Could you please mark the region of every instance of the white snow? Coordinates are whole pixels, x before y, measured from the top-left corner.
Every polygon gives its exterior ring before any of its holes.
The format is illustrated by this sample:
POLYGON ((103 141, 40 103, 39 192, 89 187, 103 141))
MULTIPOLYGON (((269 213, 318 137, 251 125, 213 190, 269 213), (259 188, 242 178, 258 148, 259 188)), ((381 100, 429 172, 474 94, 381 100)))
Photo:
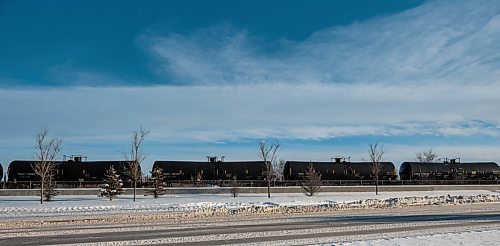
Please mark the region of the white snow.
POLYGON ((150 197, 138 196, 137 202, 133 202, 131 195, 122 195, 113 201, 95 196, 56 196, 53 201, 40 204, 37 196, 6 196, 0 197, 0 218, 31 218, 52 216, 99 215, 169 212, 175 213, 205 211, 223 211, 230 214, 234 211, 265 212, 278 212, 290 209, 309 209, 313 207, 317 209, 348 209, 380 207, 426 205, 439 204, 471 203, 488 201, 493 202, 500 200, 500 193, 493 191, 419 191, 417 192, 387 192, 376 195, 372 192, 348 193, 321 193, 313 197, 308 197, 302 194, 294 193, 275 193, 269 200, 266 194, 241 194, 236 198, 232 198, 232 194, 203 194, 165 195, 157 199, 150 197))
MULTIPOLYGON (((327 238, 315 239, 303 239, 292 241, 273 241, 244 244, 248 246, 287 245, 310 245, 333 246, 432 246, 455 245, 498 245, 500 238, 500 230, 487 230, 483 231, 478 231, 454 233, 448 233, 431 235, 383 239, 346 242, 340 242, 331 241, 327 238), (322 243, 317 243, 318 240, 326 240, 322 243)), ((75 246, 96 245, 102 246, 113 245, 127 245, 164 244, 175 244, 175 240, 168 240, 156 239, 154 240, 117 241, 111 242, 96 243, 88 244, 70 244, 75 246)), ((200 240, 204 241, 210 239, 206 237, 201 237, 200 240)), ((180 237, 178 243, 185 242, 180 237)))
POLYGON ((434 245, 438 246, 449 245, 500 245, 500 230, 487 230, 485 231, 476 231, 468 232, 450 233, 430 235, 409 237, 405 237, 386 239, 369 240, 340 243, 334 245, 355 246, 406 246, 404 245, 413 246, 421 246, 434 245))
MULTIPOLYGON (((468 191, 429 191, 407 192, 386 192, 376 195, 372 192, 361 193, 321 193, 313 197, 295 193, 280 193, 272 194, 272 198, 268 199, 266 194, 252 194, 244 193, 235 198, 230 194, 203 194, 165 195, 157 199, 150 197, 138 196, 137 202, 132 202, 132 195, 121 195, 114 201, 96 196, 56 196, 53 201, 40 204, 37 196, 0 196, 0 220, 7 224, 11 221, 43 221, 47 219, 101 218, 112 215, 169 215, 173 216, 191 214, 200 215, 192 217, 206 217, 232 214, 233 213, 254 213, 259 214, 297 212, 321 212, 333 210, 347 210, 363 208, 398 207, 429 205, 448 205, 490 202, 500 204, 500 191, 468 191)), ((273 241, 261 242, 247 245, 337 245, 360 246, 369 245, 406 245, 410 246, 427 245, 479 245, 500 245, 500 228, 496 226, 468 226, 462 227, 413 232, 398 232, 381 235, 360 235, 354 239, 341 237, 325 238, 309 238, 290 241, 273 241)), ((364 225, 341 228, 329 228, 274 231, 270 232, 246 233, 169 238, 157 238, 149 240, 118 241, 97 243, 88 245, 118 245, 161 244, 187 242, 200 242, 223 238, 235 239, 281 235, 290 235, 324 233, 342 230, 370 230, 374 226, 378 229, 385 228, 384 224, 378 225, 364 225)), ((30 227, 24 228, 6 228, 0 234, 0 238, 23 236, 24 237, 54 235, 68 233, 76 234, 94 232, 92 233, 123 231, 128 230, 122 228, 110 228, 96 224, 84 230, 85 225, 80 223, 80 227, 73 230, 57 231, 31 231, 30 227)), ((428 225, 451 223, 452 222, 424 222, 428 225)), ((158 227, 150 226, 141 229, 155 231, 158 227)), ((406 226, 412 226, 413 221, 406 226)), ((74 245, 86 245, 88 244, 70 244, 74 245)), ((136 230, 132 226, 129 230, 136 230)), ((237 221, 229 223, 240 223, 237 221)))

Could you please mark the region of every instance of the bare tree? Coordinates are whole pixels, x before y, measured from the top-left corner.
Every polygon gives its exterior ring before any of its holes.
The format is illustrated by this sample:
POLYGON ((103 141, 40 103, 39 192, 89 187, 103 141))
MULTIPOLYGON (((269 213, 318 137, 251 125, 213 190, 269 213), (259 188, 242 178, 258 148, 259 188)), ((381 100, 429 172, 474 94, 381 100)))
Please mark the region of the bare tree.
POLYGON ((55 175, 52 175, 47 181, 44 188, 43 195, 45 199, 45 201, 50 201, 56 196, 60 193, 56 189, 56 183, 53 179, 55 175))
POLYGON ((236 198, 239 192, 239 184, 237 180, 237 177, 235 176, 233 176, 233 178, 230 183, 229 186, 230 184, 229 192, 230 190, 230 192, 233 196, 233 198, 236 198))
POLYGON ((377 143, 373 144, 369 144, 369 148, 370 166, 372 173, 372 174, 375 179, 376 191, 376 195, 378 195, 378 186, 380 173, 382 166, 382 161, 384 153, 383 146, 382 146, 377 143))
POLYGON ((202 186, 204 182, 203 180, 203 176, 201 172, 196 172, 195 176, 191 175, 191 179, 192 183, 195 187, 202 186))
POLYGON ((127 174, 128 174, 132 180, 133 186, 133 201, 136 202, 136 193, 137 183, 141 177, 142 174, 141 169, 141 165, 142 161, 147 157, 142 151, 142 144, 145 138, 151 131, 145 130, 142 126, 139 131, 134 131, 132 137, 131 145, 131 149, 130 153, 124 155, 127 162, 127 165, 125 169, 127 174))
POLYGON ((425 150, 421 152, 417 153, 416 154, 416 159, 420 162, 432 162, 438 157, 437 153, 433 152, 432 148, 427 149, 429 150, 425 150))
POLYGON ((277 153, 280 147, 280 143, 277 139, 276 142, 270 145, 268 145, 263 141, 260 142, 259 147, 259 155, 261 159, 262 159, 264 163, 265 177, 267 183, 268 197, 269 198, 271 197, 270 193, 270 189, 271 183, 274 179, 275 177, 275 173, 273 167, 276 166, 277 157, 277 153))
POLYGON ((281 159, 280 159, 273 168, 274 168, 275 175, 277 180, 283 180, 284 168, 286 161, 287 160, 281 159))
POLYGON ((308 166, 308 171, 307 169, 304 182, 301 187, 303 191, 306 196, 313 196, 320 192, 321 186, 321 174, 317 172, 316 171, 314 167, 312 161, 308 166))
POLYGON ((151 179, 150 182, 149 182, 152 188, 147 190, 146 190, 144 195, 153 195, 154 198, 157 198, 162 195, 166 193, 166 189, 164 188, 168 185, 166 185, 165 180, 166 176, 162 168, 158 167, 155 167, 151 172, 150 170, 151 175, 151 179))
POLYGON ((57 169, 57 165, 55 162, 57 155, 61 149, 62 142, 60 139, 54 138, 47 139, 48 129, 44 128, 37 133, 36 138, 36 152, 34 153, 34 157, 35 161, 31 164, 34 173, 40 177, 40 202, 42 205, 44 200, 49 200, 58 193, 54 192, 55 185, 49 183, 54 181, 55 173, 57 169))

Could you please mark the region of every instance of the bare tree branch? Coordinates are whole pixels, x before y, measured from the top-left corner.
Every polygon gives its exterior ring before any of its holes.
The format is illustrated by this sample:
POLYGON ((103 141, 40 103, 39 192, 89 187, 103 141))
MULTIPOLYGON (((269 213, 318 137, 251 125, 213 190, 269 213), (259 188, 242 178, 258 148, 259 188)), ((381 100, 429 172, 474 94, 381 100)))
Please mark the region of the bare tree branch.
POLYGON ((370 165, 371 171, 372 169, 372 174, 375 180, 376 188, 376 195, 378 195, 378 183, 381 169, 382 165, 382 161, 384 153, 383 146, 382 146, 377 143, 373 144, 369 144, 369 156, 371 161, 370 165))
POLYGON ((149 130, 145 130, 142 126, 139 131, 134 131, 132 136, 131 147, 130 153, 125 154, 125 158, 128 164, 125 169, 130 176, 132 180, 133 184, 134 194, 133 201, 136 202, 136 193, 137 183, 142 175, 141 168, 141 164, 146 157, 141 148, 142 144, 146 137, 150 132, 149 130))
POLYGON ((34 154, 34 162, 31 166, 36 175, 40 176, 40 202, 42 205, 44 200, 49 200, 56 195, 55 188, 52 184, 57 166, 55 162, 58 153, 60 152, 62 144, 62 140, 53 138, 46 140, 48 133, 48 128, 44 128, 37 133, 35 141, 36 151, 34 154))
POLYGON ((229 191, 233 196, 233 198, 236 198, 239 192, 239 184, 236 176, 233 176, 233 177, 229 184, 229 191))
POLYGON ((275 163, 277 164, 272 168, 274 168, 275 176, 277 180, 283 180, 284 167, 286 163, 286 160, 282 159, 281 159, 275 163))
POLYGON ((417 153, 416 154, 416 159, 420 162, 432 162, 438 157, 437 153, 433 152, 433 149, 431 148, 427 149, 429 150, 425 150, 421 152, 417 153))
POLYGON ((259 144, 259 157, 263 160, 265 167, 264 165, 265 171, 265 178, 267 183, 268 191, 268 198, 270 198, 270 189, 271 183, 275 178, 275 173, 273 167, 277 165, 276 163, 277 161, 277 153, 280 147, 280 143, 276 138, 276 142, 270 145, 268 145, 263 141, 262 140, 259 144))

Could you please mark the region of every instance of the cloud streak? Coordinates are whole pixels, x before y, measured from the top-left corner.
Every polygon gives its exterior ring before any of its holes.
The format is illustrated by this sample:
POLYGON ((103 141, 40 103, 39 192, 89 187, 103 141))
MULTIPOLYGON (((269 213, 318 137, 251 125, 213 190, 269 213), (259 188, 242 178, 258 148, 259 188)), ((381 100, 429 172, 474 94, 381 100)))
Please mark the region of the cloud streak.
POLYGON ((140 43, 145 46, 160 64, 157 68, 160 73, 171 77, 174 83, 181 84, 313 83, 411 83, 452 81, 458 84, 465 83, 486 83, 497 82, 500 72, 500 48, 496 44, 500 42, 500 5, 495 1, 430 1, 416 8, 391 16, 378 18, 363 22, 341 27, 335 27, 318 31, 302 42, 283 42, 278 49, 271 52, 265 49, 263 44, 246 32, 226 26, 219 26, 202 29, 186 35, 176 34, 156 35, 149 32, 140 38, 140 43))
POLYGON ((234 141, 245 139, 276 137, 292 139, 322 139, 357 136, 486 136, 496 137, 500 135, 500 110, 497 106, 500 102, 496 92, 500 90, 500 85, 466 85, 457 89, 453 84, 436 86, 432 84, 414 86, 400 85, 385 86, 352 84, 312 85, 267 85, 167 87, 144 87, 136 88, 118 87, 96 88, 91 87, 30 90, 0 90, 0 103, 6 107, 2 109, 4 127, 0 131, 6 142, 27 132, 34 132, 42 125, 48 126, 70 137, 81 137, 84 141, 108 139, 118 141, 129 135, 129 131, 143 125, 153 130, 153 136, 159 140, 173 142, 207 142, 234 141))

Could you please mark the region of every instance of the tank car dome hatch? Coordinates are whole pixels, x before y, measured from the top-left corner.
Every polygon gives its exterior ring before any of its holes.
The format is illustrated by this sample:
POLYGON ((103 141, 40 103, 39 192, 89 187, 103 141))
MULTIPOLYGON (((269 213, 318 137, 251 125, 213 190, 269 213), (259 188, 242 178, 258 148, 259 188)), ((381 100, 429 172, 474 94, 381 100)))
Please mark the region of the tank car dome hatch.
POLYGON ((63 155, 63 161, 78 163, 85 162, 87 161, 87 156, 83 155, 63 155))

